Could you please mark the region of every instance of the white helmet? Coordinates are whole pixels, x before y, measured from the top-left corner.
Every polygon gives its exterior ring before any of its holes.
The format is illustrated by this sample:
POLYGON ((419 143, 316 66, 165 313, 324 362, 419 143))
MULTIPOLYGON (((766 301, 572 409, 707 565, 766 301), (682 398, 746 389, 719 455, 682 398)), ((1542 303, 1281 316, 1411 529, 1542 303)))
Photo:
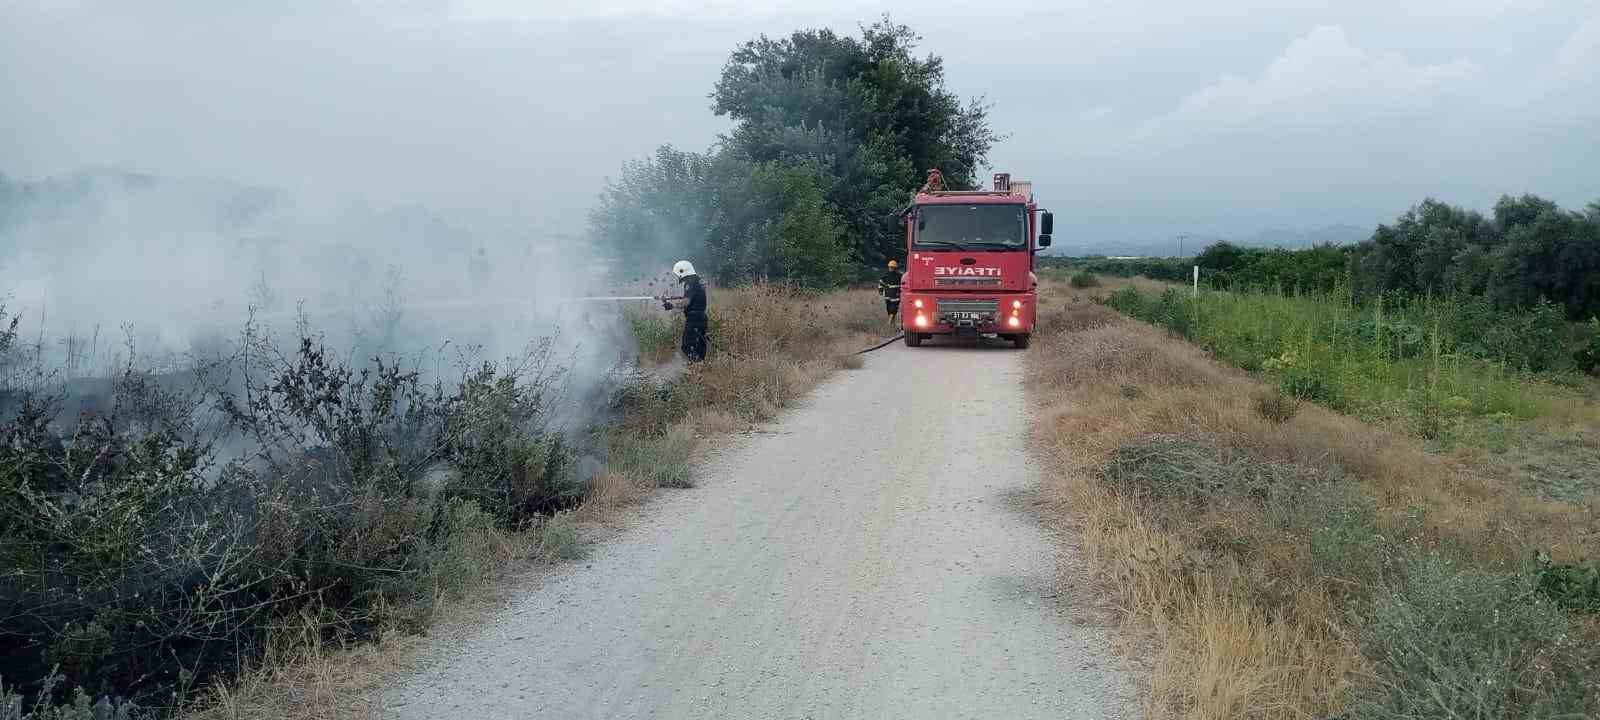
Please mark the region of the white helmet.
POLYGON ((673 274, 680 279, 697 274, 692 264, 686 260, 680 260, 673 265, 672 270, 673 274))

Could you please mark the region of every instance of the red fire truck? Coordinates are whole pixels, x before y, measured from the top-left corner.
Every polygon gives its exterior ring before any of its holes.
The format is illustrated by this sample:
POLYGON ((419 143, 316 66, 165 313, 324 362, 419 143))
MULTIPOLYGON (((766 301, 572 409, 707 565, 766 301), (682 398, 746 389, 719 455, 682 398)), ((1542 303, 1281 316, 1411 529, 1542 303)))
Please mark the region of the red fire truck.
POLYGON ((993 190, 944 191, 939 171, 931 170, 926 183, 902 215, 906 230, 906 269, 902 277, 901 314, 905 344, 915 348, 935 334, 998 338, 1011 341, 1018 349, 1027 347, 1034 328, 1037 305, 1037 281, 1034 271, 1034 252, 1051 244, 1053 214, 1037 210, 1029 181, 1013 181, 1008 173, 995 173, 993 190))

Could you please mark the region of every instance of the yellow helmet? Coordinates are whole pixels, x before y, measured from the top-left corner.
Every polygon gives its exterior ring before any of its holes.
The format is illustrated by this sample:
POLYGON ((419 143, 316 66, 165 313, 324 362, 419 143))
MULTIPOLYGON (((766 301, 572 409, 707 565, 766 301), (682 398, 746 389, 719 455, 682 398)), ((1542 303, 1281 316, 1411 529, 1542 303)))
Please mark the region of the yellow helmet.
POLYGON ((888 269, 898 269, 898 262, 895 260, 890 260, 888 263, 888 269))

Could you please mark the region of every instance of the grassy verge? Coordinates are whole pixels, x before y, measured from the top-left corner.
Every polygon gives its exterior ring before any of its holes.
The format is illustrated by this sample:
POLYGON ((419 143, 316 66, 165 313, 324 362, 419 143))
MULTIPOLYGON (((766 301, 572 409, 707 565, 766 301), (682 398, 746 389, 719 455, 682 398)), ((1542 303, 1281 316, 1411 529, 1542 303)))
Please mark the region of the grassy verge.
POLYGON ((1105 301, 1119 311, 1158 325, 1212 352, 1216 359, 1259 374, 1275 383, 1284 394, 1315 403, 1424 440, 1434 449, 1456 451, 1478 462, 1499 465, 1501 472, 1554 497, 1576 499, 1600 490, 1600 476, 1583 470, 1600 462, 1600 386, 1572 370, 1570 327, 1550 308, 1519 314, 1491 313, 1485 308, 1456 301, 1427 301, 1397 311, 1378 305, 1356 310, 1336 296, 1206 292, 1196 297, 1171 288, 1154 291, 1126 286, 1109 294, 1105 301))
POLYGON ((493 608, 507 574, 581 555, 583 542, 622 510, 641 501, 657 488, 681 488, 693 485, 693 462, 702 444, 773 418, 836 369, 860 367, 853 353, 887 331, 876 295, 867 291, 809 292, 774 286, 716 289, 711 310, 710 349, 706 362, 684 367, 677 351, 683 315, 652 309, 632 309, 628 316, 637 345, 637 374, 620 379, 595 401, 597 418, 580 444, 593 450, 603 468, 583 490, 580 503, 546 521, 518 531, 487 527, 461 534, 451 575, 434 589, 425 615, 408 614, 406 623, 389 623, 369 634, 370 642, 330 641, 312 618, 282 622, 264 656, 234 682, 213 687, 190 716, 201 718, 332 718, 370 715, 370 697, 396 667, 425 643, 424 631, 444 620, 468 624, 493 608))
POLYGON ((1039 404, 1036 440, 1054 465, 1048 488, 1061 519, 1079 535, 1089 572, 1119 611, 1129 639, 1146 646, 1152 662, 1147 710, 1151 718, 1518 718, 1593 717, 1600 706, 1600 621, 1582 609, 1586 576, 1579 561, 1600 547, 1600 501, 1593 495, 1558 499, 1542 496, 1460 455, 1432 452, 1418 437, 1304 402, 1245 372, 1217 364, 1207 352, 1167 332, 1127 318, 1062 283, 1050 284, 1039 343, 1029 357, 1029 385, 1039 404))
POLYGON ((633 308, 628 315, 638 342, 639 366, 647 371, 617 389, 609 412, 612 421, 598 429, 609 452, 607 487, 590 499, 594 509, 628 503, 654 487, 685 487, 692 483, 689 467, 697 446, 707 438, 743 429, 769 420, 835 370, 860 367, 855 352, 889 331, 874 294, 864 291, 809 292, 775 285, 718 290, 710 321, 708 359, 684 368, 676 350, 682 327, 682 314, 633 308))

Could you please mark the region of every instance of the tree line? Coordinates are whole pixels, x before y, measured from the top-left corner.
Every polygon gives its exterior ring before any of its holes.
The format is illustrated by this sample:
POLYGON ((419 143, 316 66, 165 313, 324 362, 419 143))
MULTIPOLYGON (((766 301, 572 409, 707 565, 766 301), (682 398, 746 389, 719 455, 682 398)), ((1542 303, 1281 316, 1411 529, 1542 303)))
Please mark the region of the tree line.
POLYGON ((1551 201, 1531 195, 1501 197, 1490 216, 1428 198, 1389 224, 1379 225, 1369 240, 1347 247, 1324 245, 1301 250, 1256 249, 1220 242, 1206 248, 1194 260, 1215 287, 1320 291, 1346 286, 1357 302, 1383 297, 1396 304, 1423 297, 1460 297, 1480 299, 1501 310, 1531 309, 1542 301, 1557 305, 1569 320, 1580 321, 1600 315, 1600 202, 1591 203, 1581 212, 1565 210, 1551 201))
POLYGON ((777 40, 763 36, 735 48, 710 96, 714 113, 733 119, 734 127, 703 153, 662 146, 650 157, 626 163, 618 177, 608 180, 588 220, 592 237, 614 268, 622 271, 659 269, 682 256, 690 258, 701 272, 725 283, 770 278, 821 288, 869 275, 903 251, 897 215, 929 168, 940 168, 949 187, 975 187, 978 171, 998 137, 988 124, 988 108, 980 97, 964 101, 945 86, 943 62, 937 55, 915 56, 918 35, 886 17, 850 38, 825 29, 803 30, 777 40))
MULTIPOLYGON (((1348 247, 1329 244, 1296 250, 1243 247, 1229 242, 1212 243, 1194 258, 1068 259, 1072 266, 1093 272, 1188 283, 1192 266, 1200 266, 1202 282, 1215 289, 1332 295, 1357 307, 1375 306, 1447 326, 1453 337, 1465 339, 1459 351, 1537 371, 1581 370, 1600 373, 1600 202, 1590 203, 1582 212, 1566 210, 1538 196, 1501 197, 1489 216, 1427 198, 1391 223, 1379 225, 1368 240, 1348 247)), ((1391 317, 1384 329, 1405 337, 1423 337, 1422 328, 1405 325, 1409 321, 1391 317)))

